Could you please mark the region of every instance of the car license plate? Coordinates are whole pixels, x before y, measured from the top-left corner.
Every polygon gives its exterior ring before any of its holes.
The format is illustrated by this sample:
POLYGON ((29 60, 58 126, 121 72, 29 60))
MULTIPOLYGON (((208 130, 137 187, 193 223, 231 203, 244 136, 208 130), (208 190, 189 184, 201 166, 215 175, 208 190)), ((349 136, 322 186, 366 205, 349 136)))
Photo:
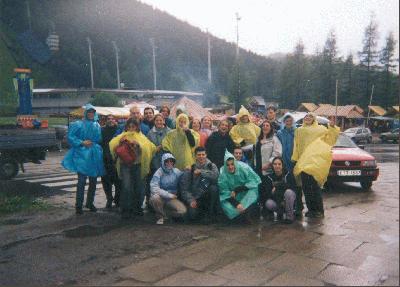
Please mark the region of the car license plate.
POLYGON ((361 170, 338 170, 338 176, 360 176, 361 174, 361 170))

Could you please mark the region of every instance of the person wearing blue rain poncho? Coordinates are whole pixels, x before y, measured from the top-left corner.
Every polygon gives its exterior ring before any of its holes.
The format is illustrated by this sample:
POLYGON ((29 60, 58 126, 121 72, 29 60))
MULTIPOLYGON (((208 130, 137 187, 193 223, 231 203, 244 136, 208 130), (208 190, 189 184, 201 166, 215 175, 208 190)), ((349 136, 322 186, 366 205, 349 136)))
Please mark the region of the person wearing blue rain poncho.
POLYGON ((105 172, 103 161, 103 152, 100 145, 101 141, 101 128, 97 120, 97 116, 95 108, 89 104, 85 105, 84 119, 71 124, 69 128, 67 137, 71 148, 65 156, 62 162, 62 166, 68 170, 78 174, 78 179, 76 199, 76 214, 82 214, 82 209, 84 198, 84 193, 87 177, 89 177, 89 187, 85 206, 94 212, 97 210, 93 203, 94 201, 96 185, 98 176, 103 176, 105 172))
POLYGON ((260 177, 253 171, 251 167, 244 163, 236 160, 232 154, 225 150, 224 165, 220 170, 220 175, 218 180, 218 184, 220 191, 220 198, 221 206, 224 212, 229 219, 233 219, 243 214, 250 214, 250 210, 256 210, 256 206, 258 199, 258 187, 261 182, 260 177))

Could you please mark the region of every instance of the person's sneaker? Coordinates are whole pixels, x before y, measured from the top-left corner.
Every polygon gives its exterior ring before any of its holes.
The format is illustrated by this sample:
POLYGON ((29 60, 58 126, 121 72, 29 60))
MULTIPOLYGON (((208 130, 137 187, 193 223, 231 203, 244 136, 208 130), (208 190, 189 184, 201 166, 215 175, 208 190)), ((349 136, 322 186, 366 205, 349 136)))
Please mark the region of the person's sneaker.
POLYGON ((112 209, 112 200, 107 200, 106 207, 105 205, 106 209, 112 209))
POLYGON ((314 214, 314 218, 324 218, 324 213, 322 212, 315 212, 314 214))
POLYGON ((312 218, 314 217, 314 213, 310 211, 308 211, 305 213, 305 217, 312 218))
POLYGON ((82 215, 83 213, 83 212, 82 208, 76 208, 76 214, 78 215, 82 215))
POLYGON ((162 217, 163 218, 159 218, 156 222, 157 225, 163 225, 164 223, 164 218, 162 217))
POLYGON ((282 223, 287 224, 291 224, 295 221, 287 218, 283 220, 282 219, 282 223))
POLYGON ((97 208, 92 204, 90 205, 86 204, 85 207, 87 208, 92 212, 97 212, 97 208))

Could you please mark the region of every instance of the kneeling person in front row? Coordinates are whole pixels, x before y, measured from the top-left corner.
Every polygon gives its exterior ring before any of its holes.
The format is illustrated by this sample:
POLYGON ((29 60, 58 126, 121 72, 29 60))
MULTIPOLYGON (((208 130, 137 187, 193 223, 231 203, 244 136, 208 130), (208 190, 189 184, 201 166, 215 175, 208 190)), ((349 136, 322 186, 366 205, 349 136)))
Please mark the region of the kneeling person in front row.
POLYGON ((289 224, 293 222, 295 218, 294 210, 296 198, 295 188, 296 190, 296 183, 293 174, 285 170, 282 157, 275 157, 272 162, 272 173, 266 176, 265 181, 263 184, 261 198, 261 204, 265 206, 269 212, 277 212, 278 219, 283 219, 283 214, 286 213, 286 218, 284 222, 289 224))
POLYGON ((244 163, 236 160, 232 154, 226 151, 224 159, 224 165, 220 170, 220 175, 218 181, 218 185, 220 192, 220 198, 221 206, 224 212, 229 219, 233 219, 242 215, 249 220, 257 211, 258 191, 258 187, 261 181, 260 177, 253 171, 251 167, 244 163))
POLYGON ((196 162, 192 166, 191 170, 186 170, 182 176, 180 182, 180 190, 183 201, 186 203, 188 210, 188 216, 190 220, 199 220, 201 215, 205 215, 207 221, 215 221, 218 204, 218 191, 217 182, 219 173, 217 166, 208 159, 205 148, 201 147, 196 147, 195 152, 196 162))
POLYGON ((186 213, 186 206, 177 198, 178 190, 178 185, 182 172, 178 169, 174 167, 176 161, 173 155, 169 153, 165 153, 162 157, 161 162, 161 166, 155 173, 150 183, 150 188, 151 192, 150 203, 154 209, 157 217, 157 224, 163 224, 166 217, 166 211, 169 211, 173 218, 182 218, 186 213))

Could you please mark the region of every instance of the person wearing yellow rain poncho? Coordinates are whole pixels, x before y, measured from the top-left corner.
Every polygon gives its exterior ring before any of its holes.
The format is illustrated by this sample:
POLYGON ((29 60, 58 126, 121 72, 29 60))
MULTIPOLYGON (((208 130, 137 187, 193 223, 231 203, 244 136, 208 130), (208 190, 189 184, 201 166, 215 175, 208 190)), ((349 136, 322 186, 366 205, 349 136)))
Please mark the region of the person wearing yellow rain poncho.
MULTIPOLYGON (((241 106, 238 116, 237 115, 238 124, 232 127, 229 134, 233 141, 235 145, 243 147, 251 145, 255 145, 261 130, 258 126, 250 121, 250 114, 245 107, 241 106)), ((244 154, 248 161, 249 162, 253 162, 253 150, 252 146, 249 148, 242 148, 244 154)))
POLYGON ((334 125, 334 121, 330 121, 328 128, 317 123, 316 115, 312 113, 308 113, 303 120, 303 126, 295 130, 293 154, 292 155, 292 161, 296 162, 293 172, 297 178, 301 178, 302 186, 308 210, 305 215, 308 217, 315 217, 319 218, 324 216, 324 211, 321 188, 326 181, 332 161, 332 157, 331 148, 335 143, 339 134, 340 129, 334 125))
POLYGON ((125 131, 111 140, 109 144, 112 157, 116 162, 117 172, 122 181, 122 189, 120 199, 121 214, 122 218, 126 219, 134 215, 143 215, 142 206, 141 208, 144 198, 144 190, 143 185, 144 179, 149 172, 150 168, 150 162, 156 151, 155 145, 145 136, 140 131, 140 122, 131 118, 126 122, 125 131), (118 158, 115 151, 122 140, 127 140, 132 143, 134 143, 136 158, 134 162, 130 164, 126 164, 118 158))
POLYGON ((238 121, 238 124, 232 127, 229 134, 236 145, 240 145, 245 146, 251 144, 255 144, 260 133, 261 129, 255 124, 250 121, 250 114, 245 107, 241 106, 239 113, 237 117, 238 121))
POLYGON ((162 147, 164 151, 168 151, 175 157, 176 161, 176 168, 182 170, 186 168, 190 169, 195 162, 194 154, 194 150, 199 144, 200 137, 198 133, 190 129, 189 128, 189 119, 187 115, 181 112, 176 119, 176 129, 169 132, 165 137, 162 142, 162 147))

